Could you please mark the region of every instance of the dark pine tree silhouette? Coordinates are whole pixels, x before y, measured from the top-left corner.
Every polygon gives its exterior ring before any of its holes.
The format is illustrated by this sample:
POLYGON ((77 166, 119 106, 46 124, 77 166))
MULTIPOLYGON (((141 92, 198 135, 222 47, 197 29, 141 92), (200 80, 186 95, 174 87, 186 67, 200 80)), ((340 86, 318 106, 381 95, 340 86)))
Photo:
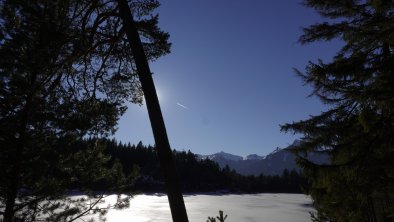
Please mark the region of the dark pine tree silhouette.
POLYGON ((394 196, 394 182, 393 178, 394 166, 394 59, 393 55, 394 45, 394 2, 381 0, 361 1, 323 0, 304 0, 304 5, 313 8, 323 17, 332 20, 310 26, 304 29, 304 33, 299 40, 303 44, 321 40, 328 41, 337 38, 341 40, 343 45, 332 61, 327 63, 320 60, 315 63, 310 61, 305 73, 297 72, 306 84, 310 84, 314 89, 312 95, 317 96, 323 103, 327 104, 328 110, 306 120, 296 122, 282 126, 282 130, 303 134, 302 142, 297 146, 296 151, 303 154, 299 156, 298 162, 303 168, 311 183, 309 192, 312 196, 317 213, 314 217, 314 221, 383 221, 385 217, 393 213, 393 205, 380 203, 391 203, 394 196), (331 156, 331 164, 319 165, 307 160, 304 156, 309 152, 325 152, 331 156))
MULTIPOLYGON (((48 0, 24 1, 2 0, 0 4, 0 176, 0 212, 6 222, 44 220, 51 216, 51 221, 67 221, 82 213, 87 212, 85 206, 74 202, 67 209, 68 189, 76 181, 101 180, 104 175, 118 175, 119 169, 115 166, 112 171, 105 168, 108 158, 102 154, 102 145, 98 139, 85 149, 79 150, 71 149, 75 143, 86 137, 106 137, 114 133, 119 116, 126 111, 126 101, 141 103, 142 93, 136 72, 133 56, 130 50, 123 50, 128 45, 115 0, 48 0), (60 140, 63 145, 59 146, 60 140)), ((146 39, 144 43, 149 45, 146 50, 149 61, 169 53, 168 34, 157 28, 157 17, 151 16, 152 12, 159 4, 155 1, 134 1, 133 8, 141 19, 137 23, 146 39)), ((95 193, 86 188, 86 194, 95 199, 95 193)))

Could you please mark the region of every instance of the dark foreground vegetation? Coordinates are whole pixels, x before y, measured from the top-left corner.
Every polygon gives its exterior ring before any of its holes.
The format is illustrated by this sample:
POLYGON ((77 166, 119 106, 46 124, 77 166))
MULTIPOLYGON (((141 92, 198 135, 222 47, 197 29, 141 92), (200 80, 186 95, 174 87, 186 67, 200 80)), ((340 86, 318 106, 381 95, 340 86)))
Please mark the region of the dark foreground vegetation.
MULTIPOLYGON (((139 1, 123 0, 46 0, 28 1, 0 0, 0 7, 0 214, 6 222, 23 221, 74 221, 86 214, 95 213, 105 214, 107 209, 98 209, 97 204, 104 196, 91 191, 100 184, 109 192, 121 193, 128 189, 130 178, 123 177, 120 163, 109 163, 109 158, 102 154, 102 145, 94 142, 89 143, 86 149, 76 150, 74 144, 86 137, 106 137, 114 133, 120 116, 126 111, 128 102, 141 104, 143 97, 140 79, 136 70, 136 53, 130 49, 138 42, 130 42, 125 32, 125 26, 144 36, 142 44, 148 61, 154 60, 170 52, 169 35, 158 27, 158 17, 152 11, 159 6, 159 2, 154 0, 139 1), (125 18, 119 13, 129 7, 133 9, 136 25, 125 25, 125 18), (78 200, 67 198, 70 187, 78 187, 88 198, 78 200)), ((126 200, 119 199, 113 207, 120 208, 128 205, 126 200)))
POLYGON ((313 88, 312 94, 326 104, 327 110, 318 115, 312 116, 308 119, 284 125, 281 130, 302 134, 302 140, 294 149, 299 153, 316 152, 325 153, 331 157, 331 164, 317 165, 304 158, 299 158, 298 162, 303 169, 311 184, 308 194, 312 196, 317 213, 313 215, 313 221, 361 221, 365 222, 384 221, 394 221, 394 68, 394 1, 388 0, 369 0, 365 1, 357 0, 304 0, 303 3, 317 12, 323 17, 323 21, 305 28, 304 33, 300 38, 300 43, 305 44, 320 41, 338 40, 341 47, 331 61, 319 60, 315 62, 309 62, 304 72, 296 71, 302 80, 313 88))

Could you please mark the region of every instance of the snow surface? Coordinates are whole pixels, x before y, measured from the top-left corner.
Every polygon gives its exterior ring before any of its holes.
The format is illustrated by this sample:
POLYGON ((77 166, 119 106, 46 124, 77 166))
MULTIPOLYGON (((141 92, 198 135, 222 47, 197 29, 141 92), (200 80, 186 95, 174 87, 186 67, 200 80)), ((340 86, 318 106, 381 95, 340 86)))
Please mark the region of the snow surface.
MULTIPOLYGON (((228 216, 226 222, 300 222, 311 221, 308 213, 315 210, 311 206, 311 201, 309 197, 301 194, 266 194, 244 195, 186 195, 184 198, 190 222, 206 222, 208 216, 217 216, 219 210, 223 210, 228 216)), ((107 215, 107 222, 127 222, 131 221, 144 222, 168 222, 172 221, 168 203, 167 196, 163 195, 137 195, 131 201, 129 208, 121 210, 110 210, 107 215)), ((115 200, 116 196, 110 196, 106 201, 111 202, 115 200)))

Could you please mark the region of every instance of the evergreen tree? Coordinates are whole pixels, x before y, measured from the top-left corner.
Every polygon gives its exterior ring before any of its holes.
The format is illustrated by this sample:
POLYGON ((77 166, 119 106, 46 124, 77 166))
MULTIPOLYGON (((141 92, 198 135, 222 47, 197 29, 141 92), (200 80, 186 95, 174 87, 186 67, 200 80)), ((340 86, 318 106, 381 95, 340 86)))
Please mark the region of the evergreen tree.
MULTIPOLYGON (((124 28, 120 20, 116 1, 64 0, 42 0, 34 1, 2 0, 0 4, 0 176, 0 207, 5 221, 23 220, 35 221, 47 216, 53 221, 70 220, 89 211, 84 211, 85 205, 74 202, 67 206, 66 190, 77 180, 80 187, 85 187, 88 194, 98 200, 95 194, 89 191, 91 187, 88 183, 101 180, 105 174, 109 179, 117 175, 117 180, 122 180, 117 163, 108 171, 104 167, 108 162, 108 157, 102 156, 102 146, 97 138, 87 148, 80 150, 72 149, 76 142, 87 137, 105 137, 114 133, 119 116, 126 111, 126 102, 142 103, 142 93, 135 69, 133 54, 128 50, 124 50, 129 44, 125 39, 124 28), (55 201, 61 199, 66 200, 64 206, 55 201)), ((153 60, 169 52, 168 34, 157 28, 158 16, 152 16, 152 10, 159 6, 158 1, 146 1, 129 1, 136 15, 139 31, 144 37, 144 49, 149 60, 153 60)))
POLYGON ((323 103, 327 104, 328 110, 306 120, 296 122, 282 126, 282 130, 303 134, 302 142, 295 148, 299 154, 298 162, 303 168, 311 183, 311 188, 309 192, 312 196, 317 212, 313 217, 315 221, 381 221, 388 213, 393 212, 393 206, 377 204, 393 198, 394 166, 394 58, 393 54, 394 44, 394 2, 387 0, 303 0, 305 5, 315 9, 320 15, 328 20, 304 29, 304 33, 299 40, 303 44, 321 40, 328 41, 336 38, 342 40, 343 46, 331 62, 309 62, 305 72, 296 71, 306 83, 312 85, 314 89, 312 95, 317 96, 323 103), (304 156, 310 152, 324 152, 329 154, 331 158, 331 163, 326 165, 318 165, 311 162, 304 156))

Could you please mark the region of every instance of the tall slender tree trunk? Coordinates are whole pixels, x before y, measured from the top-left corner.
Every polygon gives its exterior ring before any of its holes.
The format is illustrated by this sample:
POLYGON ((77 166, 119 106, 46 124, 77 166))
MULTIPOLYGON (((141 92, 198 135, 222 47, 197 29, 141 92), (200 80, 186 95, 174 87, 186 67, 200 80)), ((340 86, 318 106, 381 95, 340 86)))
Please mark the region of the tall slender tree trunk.
POLYGON ((4 213, 4 222, 13 222, 14 215, 15 199, 16 201, 17 190, 13 188, 16 188, 14 187, 10 188, 8 189, 10 189, 7 194, 6 199, 5 205, 6 203, 6 205, 4 213))
POLYGON ((157 150, 159 160, 166 182, 166 186, 168 198, 173 220, 173 222, 188 222, 187 214, 174 162, 161 110, 148 62, 134 21, 133 16, 126 0, 117 0, 120 13, 129 43, 135 59, 138 75, 141 83, 145 98, 149 116, 157 150))
POLYGON ((9 175, 8 180, 7 192, 6 196, 5 205, 4 218, 4 222, 14 222, 15 209, 14 211, 16 199, 18 194, 18 190, 20 185, 21 175, 22 153, 24 146, 24 142, 26 131, 25 131, 27 123, 28 114, 30 107, 30 100, 28 100, 23 113, 21 127, 19 133, 20 135, 16 142, 16 146, 13 154, 12 155, 12 161, 13 161, 9 175))
MULTIPOLYGON (((26 104, 23 110, 21 120, 19 131, 19 138, 15 142, 16 146, 14 152, 11 157, 13 162, 11 167, 8 180, 9 178, 5 203, 4 218, 4 222, 13 222, 15 214, 15 204, 18 193, 18 190, 20 186, 21 175, 22 153, 25 145, 26 131, 26 127, 28 123, 28 118, 31 107, 33 93, 29 93, 26 102, 26 104)), ((36 79, 36 75, 33 75, 31 83, 33 84, 36 79)))

